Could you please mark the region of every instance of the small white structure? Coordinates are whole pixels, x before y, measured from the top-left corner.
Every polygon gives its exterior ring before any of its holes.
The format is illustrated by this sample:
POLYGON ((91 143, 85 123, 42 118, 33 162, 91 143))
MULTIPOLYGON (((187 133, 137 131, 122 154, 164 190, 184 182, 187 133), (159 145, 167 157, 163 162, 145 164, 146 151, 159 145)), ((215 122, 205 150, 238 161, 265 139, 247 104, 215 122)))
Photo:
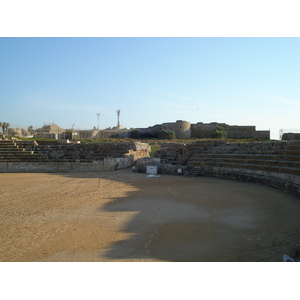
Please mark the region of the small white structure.
POLYGON ((149 174, 157 174, 157 166, 146 166, 146 173, 149 174))

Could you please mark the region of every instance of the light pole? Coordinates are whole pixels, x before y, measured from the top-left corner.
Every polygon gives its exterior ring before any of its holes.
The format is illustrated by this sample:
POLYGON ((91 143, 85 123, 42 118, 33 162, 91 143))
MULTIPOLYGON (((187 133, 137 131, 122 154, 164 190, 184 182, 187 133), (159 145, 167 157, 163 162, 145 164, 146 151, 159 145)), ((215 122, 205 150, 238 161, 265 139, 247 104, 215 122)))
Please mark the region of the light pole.
POLYGON ((118 119, 117 125, 117 129, 120 129, 120 116, 121 110, 119 109, 116 111, 118 119))
POLYGON ((99 121, 100 113, 97 113, 98 123, 98 128, 97 128, 99 131, 99 121))

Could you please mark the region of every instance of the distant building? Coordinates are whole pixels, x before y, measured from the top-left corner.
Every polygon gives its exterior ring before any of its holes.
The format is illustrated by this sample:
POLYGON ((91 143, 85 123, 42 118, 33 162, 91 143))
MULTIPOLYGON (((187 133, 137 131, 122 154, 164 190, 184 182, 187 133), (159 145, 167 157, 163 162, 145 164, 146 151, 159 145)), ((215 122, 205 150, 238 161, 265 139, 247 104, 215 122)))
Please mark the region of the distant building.
POLYGON ((65 130, 61 128, 57 125, 53 123, 54 124, 46 124, 41 128, 37 129, 36 132, 35 137, 40 138, 50 138, 54 139, 65 138, 63 137, 62 137, 65 132, 65 130))
POLYGON ((279 133, 281 141, 282 140, 300 140, 300 129, 280 129, 279 133))
POLYGON ((223 123, 219 123, 215 122, 211 123, 205 123, 199 122, 195 124, 192 124, 189 122, 179 120, 172 123, 165 123, 146 128, 137 128, 139 134, 146 134, 155 136, 162 130, 171 130, 175 132, 175 137, 180 139, 185 138, 211 138, 212 134, 217 126, 223 127, 227 134, 227 138, 238 139, 260 138, 261 139, 270 139, 270 130, 257 131, 255 126, 246 126, 230 125, 223 123))
POLYGON ((283 133, 281 139, 284 140, 300 140, 300 133, 294 133, 290 132, 288 133, 283 133))
POLYGON ((9 133, 6 133, 10 136, 15 137, 26 137, 28 136, 28 132, 24 129, 16 128, 8 128, 7 132, 9 133))

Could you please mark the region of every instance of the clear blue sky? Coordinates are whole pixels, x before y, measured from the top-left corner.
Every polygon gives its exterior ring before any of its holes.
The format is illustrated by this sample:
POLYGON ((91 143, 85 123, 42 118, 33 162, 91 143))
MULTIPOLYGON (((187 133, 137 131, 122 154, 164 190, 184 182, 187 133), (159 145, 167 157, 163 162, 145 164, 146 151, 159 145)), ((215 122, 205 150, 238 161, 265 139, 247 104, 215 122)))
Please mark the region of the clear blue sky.
POLYGON ((280 128, 300 128, 300 38, 225 38, 204 37, 190 38, 153 38, 149 37, 123 38, 11 38, 1 37, 0 42, 0 121, 23 127, 31 126, 40 127, 45 123, 54 122, 64 128, 70 128, 74 124, 76 128, 90 129, 97 125, 97 113, 100 113, 100 128, 112 127, 117 124, 117 109, 121 110, 120 124, 127 128, 146 127, 165 122, 174 122, 179 119, 191 122, 221 122, 233 125, 255 125, 258 130, 271 129, 271 138, 278 139, 280 128))

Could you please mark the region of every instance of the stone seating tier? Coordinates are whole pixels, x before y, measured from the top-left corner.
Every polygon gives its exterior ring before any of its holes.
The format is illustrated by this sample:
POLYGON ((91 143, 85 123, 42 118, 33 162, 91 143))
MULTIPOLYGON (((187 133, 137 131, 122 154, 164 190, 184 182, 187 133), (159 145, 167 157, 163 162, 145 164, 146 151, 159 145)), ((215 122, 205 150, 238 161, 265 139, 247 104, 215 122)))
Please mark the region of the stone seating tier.
POLYGON ((132 156, 132 159, 142 157, 149 156, 150 146, 144 143, 116 143, 114 142, 110 143, 80 144, 62 144, 57 141, 43 141, 39 145, 40 141, 6 141, 1 143, 0 144, 0 161, 28 161, 31 159, 34 161, 43 159, 51 161, 66 162, 83 161, 81 162, 102 161, 107 157, 115 158, 132 156), (26 157, 26 154, 17 154, 22 151, 31 156, 26 157))
POLYGON ((243 154, 239 155, 229 154, 216 155, 216 154, 204 154, 192 156, 189 160, 189 164, 196 163, 196 164, 210 162, 210 161, 221 162, 235 162, 239 163, 240 162, 247 163, 252 164, 250 163, 258 164, 261 162, 268 162, 268 164, 276 164, 280 162, 287 163, 287 164, 292 163, 298 164, 300 161, 300 155, 279 155, 275 154, 271 155, 247 154, 247 155, 243 154))
POLYGON ((270 185, 288 189, 300 195, 300 142, 292 141, 278 141, 250 143, 227 143, 224 141, 200 141, 186 145, 182 144, 168 146, 167 144, 163 145, 160 150, 155 156, 161 159, 162 164, 168 164, 169 168, 162 167, 162 169, 175 173, 173 166, 187 171, 188 169, 195 168, 199 169, 199 175, 203 175, 262 182, 270 185))
POLYGON ((12 141, 0 141, 0 162, 15 162, 36 161, 43 161, 48 160, 48 159, 47 155, 43 155, 38 153, 34 153, 34 151, 28 151, 24 148, 20 148, 21 144, 17 144, 16 142, 12 141))
POLYGON ((200 167, 210 167, 212 166, 220 168, 243 169, 259 170, 264 171, 283 173, 296 175, 300 176, 300 169, 296 167, 286 166, 282 161, 281 164, 273 165, 269 165, 265 163, 267 162, 263 162, 259 164, 248 163, 226 162, 208 162, 206 163, 200 164, 198 165, 194 163, 189 164, 189 166, 200 167))
POLYGON ((32 145, 25 148, 28 150, 32 150, 36 153, 45 154, 49 157, 50 160, 58 160, 62 159, 67 160, 103 160, 108 157, 114 157, 112 158, 123 157, 129 154, 130 150, 135 151, 144 152, 148 154, 149 148, 143 150, 143 145, 135 145, 138 143, 108 143, 80 144, 52 144, 50 145, 45 143, 42 145, 32 145))
POLYGON ((37 161, 42 162, 49 161, 47 157, 37 156, 31 155, 27 155, 29 156, 15 157, 1 157, 0 155, 0 162, 33 162, 37 161))
POLYGON ((23 148, 19 148, 15 147, 14 148, 10 147, 6 147, 4 148, 0 148, 0 153, 2 153, 3 151, 3 153, 18 152, 24 152, 27 150, 23 148))

